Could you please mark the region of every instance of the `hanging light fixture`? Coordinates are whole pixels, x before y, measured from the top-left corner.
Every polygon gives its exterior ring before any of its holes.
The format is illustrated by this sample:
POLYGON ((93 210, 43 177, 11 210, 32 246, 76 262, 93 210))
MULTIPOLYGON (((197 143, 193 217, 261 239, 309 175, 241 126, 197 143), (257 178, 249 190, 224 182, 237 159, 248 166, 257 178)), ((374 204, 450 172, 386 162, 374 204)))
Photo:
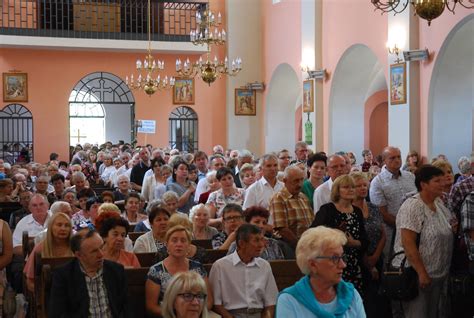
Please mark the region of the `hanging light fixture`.
POLYGON ((151 48, 151 0, 148 0, 148 43, 147 54, 142 62, 139 58, 136 62, 136 68, 139 74, 135 82, 133 73, 130 77, 130 82, 128 76, 126 78, 126 83, 129 88, 134 90, 137 89, 143 90, 147 95, 151 96, 158 90, 162 90, 174 85, 175 79, 171 76, 168 82, 168 75, 163 78, 158 74, 156 78, 155 72, 157 73, 164 70, 164 61, 156 60, 153 58, 151 48))
POLYGON ((428 21, 428 25, 430 25, 432 20, 436 19, 438 17, 443 13, 445 8, 454 14, 456 6, 458 4, 465 8, 470 9, 474 9, 474 2, 471 0, 370 0, 375 7, 375 10, 379 10, 383 13, 392 12, 396 14, 403 12, 407 7, 409 2, 413 5, 415 12, 419 17, 428 21))
POLYGON ((242 60, 238 57, 229 64, 229 60, 226 56, 224 61, 218 60, 216 55, 212 61, 210 56, 212 45, 221 45, 225 44, 227 35, 224 29, 219 29, 222 22, 222 16, 220 12, 216 16, 211 10, 208 2, 206 10, 202 13, 196 10, 196 29, 190 32, 190 40, 195 45, 207 45, 206 62, 200 57, 198 61, 191 63, 188 57, 183 63, 180 58, 176 60, 176 72, 181 76, 190 78, 196 76, 201 77, 203 81, 209 85, 219 78, 223 75, 235 76, 242 70, 242 60))

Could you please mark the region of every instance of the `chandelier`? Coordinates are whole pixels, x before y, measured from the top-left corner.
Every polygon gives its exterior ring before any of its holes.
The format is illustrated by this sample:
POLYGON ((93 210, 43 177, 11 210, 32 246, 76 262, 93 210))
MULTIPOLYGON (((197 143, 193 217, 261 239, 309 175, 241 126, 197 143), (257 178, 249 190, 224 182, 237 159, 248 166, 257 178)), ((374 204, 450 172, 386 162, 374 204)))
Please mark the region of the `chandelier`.
POLYGON ((223 75, 235 76, 242 70, 242 60, 238 57, 229 64, 229 60, 226 56, 223 62, 219 60, 216 55, 211 62, 210 54, 212 45, 223 45, 226 41, 226 33, 224 29, 220 30, 219 28, 222 22, 222 17, 220 12, 216 15, 211 11, 209 2, 204 12, 197 11, 195 16, 196 20, 196 30, 190 31, 190 40, 195 45, 207 45, 206 62, 200 57, 198 61, 191 63, 188 57, 183 63, 180 58, 176 60, 176 71, 180 76, 189 78, 197 76, 209 85, 219 78, 223 75))
POLYGON ((168 77, 166 76, 162 79, 160 75, 156 75, 154 74, 164 70, 164 61, 156 60, 152 57, 151 45, 151 0, 148 0, 148 43, 147 54, 142 62, 139 58, 136 62, 136 68, 139 74, 135 82, 133 73, 129 80, 128 75, 126 78, 126 83, 129 88, 133 90, 138 89, 143 90, 147 95, 151 96, 158 90, 162 90, 174 85, 175 79, 171 76, 168 83, 168 77))
POLYGON ((471 0, 371 0, 372 4, 374 5, 376 10, 380 10, 384 13, 389 12, 393 12, 396 14, 403 12, 407 7, 409 2, 413 5, 415 12, 419 17, 428 21, 428 25, 430 26, 432 20, 433 20, 440 16, 446 8, 454 14, 455 7, 458 4, 468 9, 474 8, 474 2, 471 0))

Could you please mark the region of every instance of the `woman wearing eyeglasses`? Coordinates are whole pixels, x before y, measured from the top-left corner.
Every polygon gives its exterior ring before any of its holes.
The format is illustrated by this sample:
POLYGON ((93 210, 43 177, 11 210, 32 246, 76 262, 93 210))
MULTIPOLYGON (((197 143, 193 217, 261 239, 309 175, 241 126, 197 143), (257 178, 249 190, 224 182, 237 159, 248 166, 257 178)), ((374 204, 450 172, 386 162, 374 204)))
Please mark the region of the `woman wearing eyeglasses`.
POLYGON ((292 286, 283 290, 278 297, 276 312, 276 318, 298 317, 302 318, 325 317, 354 318, 362 318, 366 317, 361 297, 352 284, 345 282, 342 278, 343 273, 346 266, 343 246, 347 243, 347 237, 341 231, 321 226, 304 231, 297 245, 296 252, 296 260, 299 268, 305 276, 292 286))
POLYGON ((208 313, 205 303, 207 298, 207 290, 206 283, 199 274, 190 271, 177 274, 171 281, 164 295, 162 316, 165 318, 184 318, 193 317, 208 318, 208 313))
POLYGON ((344 247, 344 251, 347 256, 347 266, 343 276, 344 280, 348 281, 354 284, 358 291, 362 293, 363 288, 362 271, 362 261, 367 245, 366 233, 364 225, 363 213, 360 208, 351 203, 356 199, 355 184, 354 180, 348 175, 342 175, 335 179, 331 190, 331 202, 323 205, 316 214, 312 227, 322 225, 341 230, 347 237, 347 243, 344 247))

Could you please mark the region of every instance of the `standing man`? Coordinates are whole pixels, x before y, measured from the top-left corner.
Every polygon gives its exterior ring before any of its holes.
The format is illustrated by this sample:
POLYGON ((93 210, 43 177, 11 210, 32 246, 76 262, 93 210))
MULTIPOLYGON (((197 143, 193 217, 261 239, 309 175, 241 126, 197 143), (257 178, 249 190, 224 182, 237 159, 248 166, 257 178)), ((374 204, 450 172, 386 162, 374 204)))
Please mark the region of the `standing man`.
POLYGON ((259 164, 262 170, 262 177, 247 189, 243 206, 244 210, 251 206, 259 206, 268 209, 270 204, 270 201, 273 196, 284 188, 284 184, 277 180, 278 168, 278 159, 276 155, 272 154, 265 154, 260 160, 259 164))
POLYGON ((331 193, 332 185, 335 179, 344 174, 346 170, 346 166, 345 157, 335 154, 328 158, 327 171, 329 176, 328 180, 316 188, 313 195, 314 214, 316 214, 319 210, 322 205, 331 202, 331 193))
POLYGON ((274 310, 278 291, 275 280, 273 276, 271 268, 268 262, 259 257, 263 250, 265 245, 265 240, 263 234, 259 228, 252 224, 242 224, 237 231, 236 238, 237 251, 215 262, 211 269, 209 279, 214 295, 214 310, 224 318, 269 318, 274 316, 274 310))
POLYGON ((307 144, 303 141, 300 141, 295 144, 295 160, 292 161, 291 164, 299 162, 303 162, 305 163, 308 157, 308 148, 307 144))
POLYGON ((71 249, 76 258, 65 265, 55 270, 53 274, 50 302, 48 316, 52 318, 59 317, 130 317, 127 301, 127 286, 124 268, 121 264, 104 259, 102 248, 104 242, 98 233, 94 230, 85 229, 72 237, 71 242, 71 249))
POLYGON ((396 216, 401 205, 403 196, 408 193, 413 191, 417 191, 415 184, 415 176, 410 172, 401 170, 402 161, 400 149, 389 146, 383 150, 382 155, 384 166, 379 174, 372 180, 370 188, 370 194, 371 202, 379 207, 385 224, 387 239, 384 250, 385 255, 389 256, 393 233, 395 225, 396 216))
POLYGON ((139 153, 139 163, 134 166, 131 171, 130 178, 132 188, 136 191, 140 192, 143 182, 144 176, 146 172, 146 171, 150 169, 150 161, 149 159, 150 155, 148 150, 146 147, 142 147, 139 153))
POLYGON ((274 224, 274 228, 278 230, 283 240, 290 244, 295 249, 298 240, 301 236, 309 227, 313 221, 314 215, 308 199, 301 191, 304 179, 304 173, 297 165, 290 166, 285 169, 283 181, 284 181, 284 188, 273 197, 270 202, 270 212, 273 216, 274 224))
MULTIPOLYGON (((219 155, 214 155, 210 157, 210 170, 212 171, 216 171, 225 166, 225 161, 224 157, 218 154, 219 155)), ((207 178, 204 178, 200 179, 197 185, 194 196, 194 200, 196 203, 199 202, 199 198, 201 194, 206 192, 210 189, 208 189, 208 185, 207 178)))
POLYGON ((238 163, 233 172, 234 176, 234 182, 237 188, 242 188, 242 186, 239 171, 240 173, 240 168, 246 163, 252 164, 253 162, 253 154, 248 150, 244 149, 240 151, 238 151, 238 163))
POLYGON ((194 164, 195 164, 198 171, 197 176, 198 174, 198 180, 205 179, 206 175, 208 171, 208 158, 207 154, 203 151, 197 151, 194 156, 194 164))

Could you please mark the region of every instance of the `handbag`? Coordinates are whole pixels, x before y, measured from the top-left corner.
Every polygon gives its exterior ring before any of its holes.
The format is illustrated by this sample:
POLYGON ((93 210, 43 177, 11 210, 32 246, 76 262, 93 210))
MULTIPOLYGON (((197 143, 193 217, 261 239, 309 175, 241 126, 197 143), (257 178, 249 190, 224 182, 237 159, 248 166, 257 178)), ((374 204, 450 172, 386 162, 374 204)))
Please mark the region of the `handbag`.
POLYGON ((397 256, 405 253, 402 251, 397 253, 396 253, 391 257, 386 270, 382 273, 381 280, 381 292, 389 298, 393 300, 409 301, 412 300, 418 296, 418 276, 416 271, 411 267, 405 267, 406 257, 404 257, 399 268, 394 267, 390 265, 392 260, 397 256))
MULTIPOLYGON (((381 277, 380 292, 393 300, 408 301, 412 300, 418 296, 419 289, 418 288, 418 276, 416 270, 412 267, 405 267, 406 259, 406 255, 403 259, 399 268, 393 266, 392 263, 393 259, 399 255, 404 254, 404 250, 394 254, 389 259, 385 270, 383 271, 381 277)), ((396 231, 393 231, 390 253, 393 251, 396 231)), ((417 234, 416 243, 417 249, 419 248, 420 238, 420 233, 417 234)))

